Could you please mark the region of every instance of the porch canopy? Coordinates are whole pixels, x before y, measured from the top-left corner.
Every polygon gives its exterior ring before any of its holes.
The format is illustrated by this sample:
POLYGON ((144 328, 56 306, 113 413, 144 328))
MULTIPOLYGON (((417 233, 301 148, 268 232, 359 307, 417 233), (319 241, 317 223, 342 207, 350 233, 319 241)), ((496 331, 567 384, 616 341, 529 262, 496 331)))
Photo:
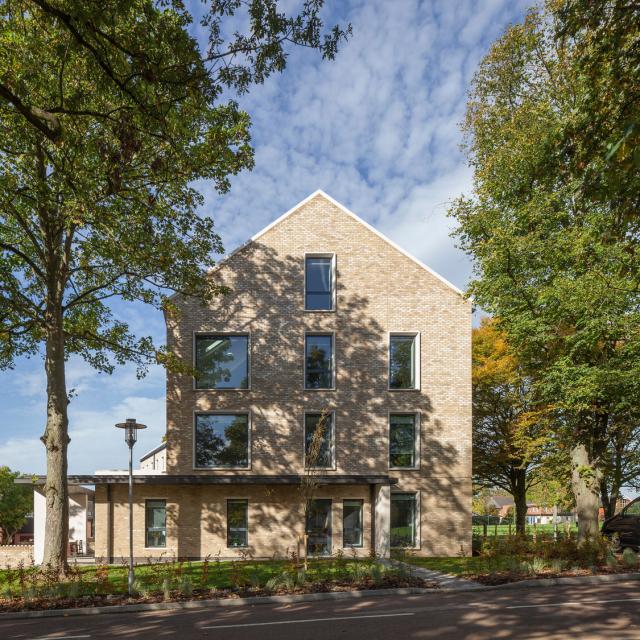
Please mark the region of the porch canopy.
MULTIPOLYGON (((139 474, 133 473, 133 484, 166 485, 220 484, 287 485, 300 485, 306 478, 320 485, 384 485, 389 486, 397 483, 397 479, 384 475, 322 475, 306 476, 297 474, 287 475, 209 475, 191 474, 187 475, 139 474)), ((86 475, 71 475, 67 476, 68 483, 82 485, 121 484, 128 484, 128 473, 86 475)), ((46 476, 41 475, 16 479, 15 483, 37 485, 45 485, 46 476)))

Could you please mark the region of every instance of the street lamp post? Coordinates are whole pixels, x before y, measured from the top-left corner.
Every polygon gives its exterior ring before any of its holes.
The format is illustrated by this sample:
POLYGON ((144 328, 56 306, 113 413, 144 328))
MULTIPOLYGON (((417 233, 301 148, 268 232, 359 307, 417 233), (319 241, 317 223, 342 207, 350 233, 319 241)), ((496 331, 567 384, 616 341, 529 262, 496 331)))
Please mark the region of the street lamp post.
POLYGON ((128 495, 129 503, 129 560, 128 589, 129 597, 133 596, 134 573, 133 562, 133 492, 132 455, 133 447, 137 440, 137 430, 146 428, 146 425, 140 424, 133 418, 127 418, 124 423, 118 423, 114 426, 125 430, 125 441, 129 448, 129 474, 128 487, 129 491, 128 495))

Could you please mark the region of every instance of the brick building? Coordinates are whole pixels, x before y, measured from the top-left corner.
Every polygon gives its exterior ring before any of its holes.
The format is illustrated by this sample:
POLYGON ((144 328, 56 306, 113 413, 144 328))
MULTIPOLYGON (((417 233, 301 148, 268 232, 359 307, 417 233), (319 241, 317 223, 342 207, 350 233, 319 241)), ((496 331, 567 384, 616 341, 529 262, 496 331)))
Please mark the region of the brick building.
MULTIPOLYGON (((410 547, 419 555, 452 555, 471 552, 471 306, 461 292, 324 193, 316 192, 263 230, 221 262, 210 276, 230 289, 208 306, 179 296, 172 298, 178 312, 166 315, 168 347, 197 369, 197 376, 167 374, 166 470, 151 469, 148 461, 136 472, 134 490, 134 546, 137 559, 162 555, 197 559, 208 555, 235 556, 243 548, 259 558, 301 550, 307 529, 309 551, 322 556, 339 551, 387 556, 391 546, 410 547), (315 488, 305 522, 305 493, 300 487, 311 479, 315 488)), ((73 479, 95 483, 95 556, 115 559, 128 555, 127 477, 119 473, 73 479)))

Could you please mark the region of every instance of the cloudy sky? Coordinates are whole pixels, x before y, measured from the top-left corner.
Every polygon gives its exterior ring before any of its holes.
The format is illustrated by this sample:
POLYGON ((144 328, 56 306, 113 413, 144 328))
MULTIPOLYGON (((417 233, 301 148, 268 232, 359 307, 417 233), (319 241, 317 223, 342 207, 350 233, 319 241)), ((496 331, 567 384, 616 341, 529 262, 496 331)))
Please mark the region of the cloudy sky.
MULTIPOLYGON (((227 251, 231 250, 315 190, 321 188, 462 289, 469 279, 470 264, 449 239, 450 222, 446 217, 447 202, 470 188, 471 174, 460 151, 459 123, 463 116, 467 89, 475 68, 489 46, 509 24, 520 21, 530 3, 519 0, 327 0, 326 22, 351 22, 355 33, 334 62, 322 62, 312 51, 292 50, 286 73, 268 80, 239 101, 252 115, 256 168, 233 179, 231 192, 220 198, 207 184, 199 185, 207 200, 202 212, 215 220, 227 251)), ((99 375, 81 361, 72 358, 68 365, 68 386, 76 391, 70 406, 69 472, 90 473, 97 469, 125 467, 126 446, 112 424, 132 416, 149 425, 135 449, 138 455, 158 444, 164 432, 165 412, 164 373, 156 368, 139 382, 132 367, 119 368, 112 376, 99 375)), ((29 473, 45 472, 44 448, 40 441, 46 415, 42 359, 19 360, 12 372, 0 372, 0 464, 29 473)), ((162 315, 150 309, 118 305, 115 312, 141 334, 163 341, 164 331, 162 315)))

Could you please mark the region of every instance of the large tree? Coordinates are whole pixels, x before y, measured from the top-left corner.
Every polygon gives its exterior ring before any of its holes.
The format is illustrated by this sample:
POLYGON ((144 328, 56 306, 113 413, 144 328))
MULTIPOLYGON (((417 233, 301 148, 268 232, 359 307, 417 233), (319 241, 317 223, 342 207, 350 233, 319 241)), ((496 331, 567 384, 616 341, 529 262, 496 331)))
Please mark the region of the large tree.
POLYGON ((480 327, 473 329, 472 357, 473 403, 473 475, 475 484, 488 488, 498 488, 510 494, 514 499, 516 532, 525 533, 527 505, 527 492, 537 480, 536 472, 548 443, 546 424, 549 418, 536 404, 531 376, 526 373, 510 347, 505 333, 500 330, 496 319, 484 318, 480 327))
POLYGON ((640 203, 640 164, 637 149, 629 152, 625 130, 639 118, 640 50, 637 45, 638 13, 629 2, 603 2, 588 20, 572 23, 574 2, 549 1, 543 9, 530 11, 523 24, 512 26, 493 46, 474 77, 464 126, 468 156, 474 171, 473 195, 459 199, 450 211, 458 222, 457 237, 475 261, 475 278, 470 288, 479 304, 498 317, 522 364, 537 377, 536 394, 554 413, 554 435, 569 448, 580 539, 598 535, 598 507, 608 445, 620 424, 614 417, 627 413, 640 397, 640 203))
POLYGON ((211 218, 197 215, 202 198, 192 185, 195 180, 210 180, 221 193, 229 188, 229 176, 252 166, 253 156, 249 141, 249 116, 222 93, 245 90, 286 66, 287 44, 309 45, 331 59, 345 33, 337 27, 325 36, 319 14, 324 0, 305 0, 300 15, 288 16, 279 11, 277 0, 211 0, 202 25, 211 36, 203 52, 188 31, 192 18, 179 0, 5 0, 2 4, 3 21, 0 38, 0 367, 12 367, 17 356, 43 352, 47 383, 47 417, 43 440, 47 454, 45 563, 64 573, 68 532, 67 460, 68 428, 65 360, 77 353, 99 370, 110 372, 115 364, 133 360, 143 369, 149 361, 172 364, 171 355, 153 345, 150 338, 133 336, 126 324, 112 316, 108 300, 140 301, 171 311, 166 294, 176 291, 206 299, 221 291, 205 274, 222 248, 211 218), (246 30, 224 37, 236 12, 246 30))

